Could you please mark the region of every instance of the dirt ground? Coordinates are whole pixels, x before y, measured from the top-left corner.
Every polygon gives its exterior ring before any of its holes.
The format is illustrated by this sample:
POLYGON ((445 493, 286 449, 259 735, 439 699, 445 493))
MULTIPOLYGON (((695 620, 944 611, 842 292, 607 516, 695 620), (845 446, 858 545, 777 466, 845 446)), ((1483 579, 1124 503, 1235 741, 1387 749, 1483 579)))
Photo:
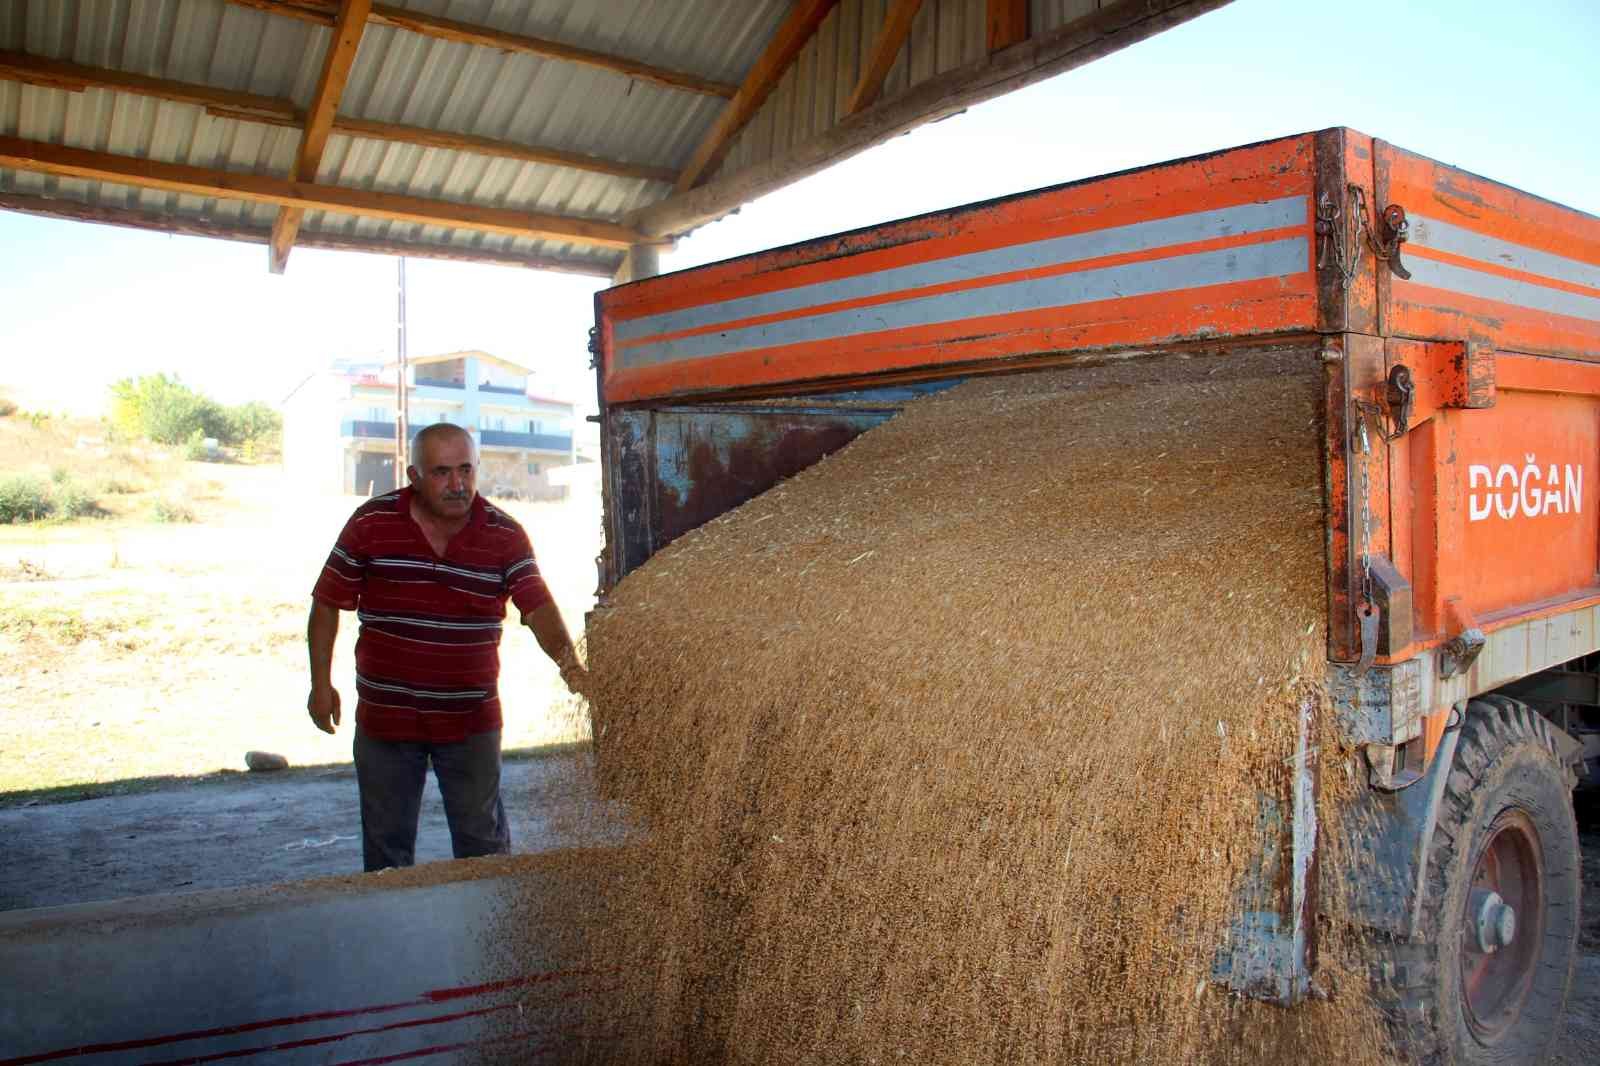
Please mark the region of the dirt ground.
MULTIPOLYGON (((31 526, 0 526, 0 705, 10 708, 0 729, 0 805, 28 791, 243 769, 246 750, 280 752, 298 767, 348 761, 351 719, 335 738, 316 732, 305 715, 306 666, 303 634, 310 589, 339 530, 359 498, 303 495, 274 468, 188 463, 176 479, 196 522, 160 523, 134 516, 31 526)), ((502 644, 502 691, 507 749, 570 740, 584 735, 586 724, 529 632, 512 623, 502 644)), ((544 573, 575 635, 592 603, 600 528, 596 506, 511 503, 506 506, 530 531, 544 573)), ((334 676, 352 712, 354 617, 345 615, 335 656, 334 676)))

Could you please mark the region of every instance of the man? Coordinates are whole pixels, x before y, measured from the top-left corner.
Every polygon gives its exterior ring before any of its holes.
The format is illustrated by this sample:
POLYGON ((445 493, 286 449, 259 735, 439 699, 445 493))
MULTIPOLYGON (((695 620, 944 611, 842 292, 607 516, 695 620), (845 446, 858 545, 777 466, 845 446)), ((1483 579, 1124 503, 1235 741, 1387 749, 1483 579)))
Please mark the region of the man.
POLYGON ((499 640, 508 597, 572 691, 582 690, 585 675, 557 607, 541 577, 528 537, 516 520, 476 495, 477 451, 472 437, 458 426, 440 422, 420 430, 412 444, 408 487, 374 498, 356 509, 341 533, 315 586, 308 627, 311 683, 308 711, 315 726, 332 735, 341 720, 341 701, 329 675, 340 610, 356 610, 361 625, 355 649, 357 705, 353 748, 360 799, 365 870, 412 865, 421 798, 430 759, 442 794, 456 858, 509 852, 511 838, 500 793, 501 710, 497 694, 499 640))

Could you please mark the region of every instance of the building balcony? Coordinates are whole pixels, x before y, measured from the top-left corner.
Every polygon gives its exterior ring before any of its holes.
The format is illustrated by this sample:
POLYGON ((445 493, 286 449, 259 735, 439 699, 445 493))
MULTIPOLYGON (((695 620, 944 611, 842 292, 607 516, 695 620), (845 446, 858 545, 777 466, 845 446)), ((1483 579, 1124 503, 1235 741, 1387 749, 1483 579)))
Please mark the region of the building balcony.
MULTIPOLYGON (((536 451, 570 453, 572 441, 571 434, 535 433, 485 429, 478 432, 480 446, 484 447, 536 451)), ((359 420, 347 420, 342 425, 343 436, 354 439, 393 441, 395 434, 394 422, 359 420)), ((413 424, 407 428, 413 438, 423 425, 413 424)))
MULTIPOLYGON (((346 420, 341 427, 343 436, 351 438, 393 440, 396 432, 395 424, 391 422, 360 420, 346 420)), ((408 427, 410 437, 415 436, 422 426, 414 424, 408 427)))
POLYGON ((413 383, 413 387, 429 387, 459 390, 464 390, 464 384, 446 379, 435 379, 418 376, 413 383))
POLYGON ((478 386, 478 392, 483 392, 505 394, 519 396, 526 396, 526 386, 506 386, 486 384, 482 384, 478 386))
POLYGON ((570 453, 572 439, 570 434, 560 434, 534 433, 484 429, 479 432, 480 444, 485 447, 493 447, 570 453))

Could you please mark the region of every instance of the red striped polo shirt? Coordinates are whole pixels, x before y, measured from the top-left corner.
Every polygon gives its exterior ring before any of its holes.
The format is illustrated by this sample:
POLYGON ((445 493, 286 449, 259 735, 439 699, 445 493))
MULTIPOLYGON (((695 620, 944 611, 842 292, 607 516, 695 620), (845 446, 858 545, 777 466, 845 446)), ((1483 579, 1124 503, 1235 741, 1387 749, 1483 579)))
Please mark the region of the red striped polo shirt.
POLYGON ((388 740, 450 743, 502 727, 497 685, 499 666, 498 649, 508 597, 524 615, 552 599, 541 577, 528 536, 517 521, 479 496, 474 497, 467 525, 453 537, 440 558, 409 513, 414 490, 408 487, 374 498, 356 509, 339 536, 312 593, 316 600, 339 609, 357 611, 360 627, 355 649, 358 728, 372 737, 388 740))

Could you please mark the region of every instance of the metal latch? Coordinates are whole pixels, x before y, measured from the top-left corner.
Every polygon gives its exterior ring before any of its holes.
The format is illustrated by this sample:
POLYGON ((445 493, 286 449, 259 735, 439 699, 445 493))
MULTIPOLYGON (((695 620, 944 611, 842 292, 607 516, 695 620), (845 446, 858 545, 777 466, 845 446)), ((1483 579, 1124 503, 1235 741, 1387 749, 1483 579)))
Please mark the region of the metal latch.
POLYGON ((1369 233, 1375 255, 1378 259, 1388 263, 1393 273, 1403 279, 1410 280, 1411 274, 1400 259, 1400 245, 1409 239, 1409 221, 1404 207, 1392 202, 1381 211, 1379 218, 1378 234, 1374 237, 1369 233))
POLYGON ((1344 203, 1335 201, 1325 192, 1318 201, 1314 227, 1318 240, 1318 268, 1334 265, 1340 273, 1341 286, 1347 288, 1356 275, 1363 237, 1377 260, 1388 263, 1395 276, 1409 280, 1412 275, 1400 259, 1400 245, 1409 240, 1409 221, 1404 206, 1392 203, 1381 210, 1375 227, 1369 220, 1363 187, 1352 183, 1347 186, 1348 214, 1344 203))

